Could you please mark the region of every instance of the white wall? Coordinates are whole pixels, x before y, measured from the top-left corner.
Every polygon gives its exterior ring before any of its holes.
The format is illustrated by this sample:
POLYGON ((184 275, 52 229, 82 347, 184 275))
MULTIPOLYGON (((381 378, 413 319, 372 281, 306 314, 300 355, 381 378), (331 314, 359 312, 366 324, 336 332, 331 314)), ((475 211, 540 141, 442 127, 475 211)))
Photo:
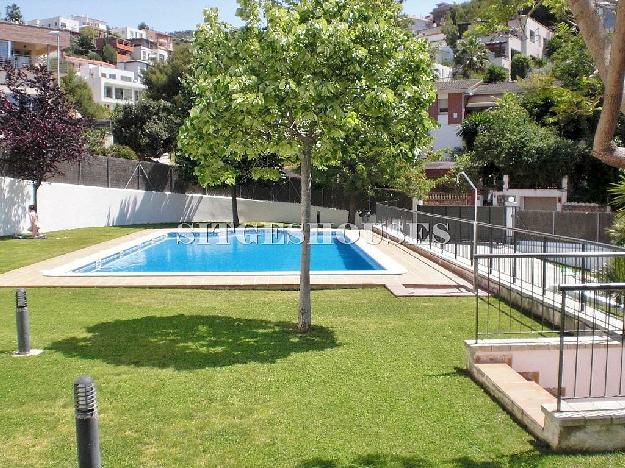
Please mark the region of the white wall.
MULTIPOLYGON (((231 221, 231 201, 229 197, 178 194, 107 188, 51 183, 44 183, 38 191, 38 211, 43 231, 52 231, 76 228, 139 224, 222 221, 231 221)), ((32 187, 29 183, 7 178, 0 178, 2 193, 0 200, 0 235, 10 235, 28 228, 27 207, 31 202, 32 187)), ((241 222, 266 221, 297 223, 300 218, 300 204, 239 199, 238 207, 241 222)), ((321 222, 339 224, 347 222, 347 211, 313 207, 313 222, 315 222, 317 210, 321 211, 321 222)))
POLYGON ((433 149, 436 151, 448 149, 449 151, 459 147, 464 148, 464 141, 456 134, 462 125, 456 124, 447 124, 446 122, 448 117, 446 113, 439 117, 439 124, 443 117, 445 122, 440 124, 440 127, 432 129, 430 133, 433 138, 433 149))

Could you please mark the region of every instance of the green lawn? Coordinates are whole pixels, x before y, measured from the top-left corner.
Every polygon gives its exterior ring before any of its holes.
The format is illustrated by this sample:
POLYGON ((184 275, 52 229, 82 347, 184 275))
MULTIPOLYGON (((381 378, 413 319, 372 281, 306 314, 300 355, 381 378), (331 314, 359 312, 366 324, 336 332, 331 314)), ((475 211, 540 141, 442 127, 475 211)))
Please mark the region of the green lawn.
POLYGON ((75 446, 71 390, 74 377, 90 373, 98 384, 103 458, 107 467, 180 466, 403 467, 444 465, 467 467, 529 466, 624 466, 625 453, 577 457, 551 454, 521 428, 463 372, 463 339, 473 334, 473 299, 397 299, 383 289, 318 291, 313 294, 316 331, 309 337, 301 337, 292 330, 298 293, 273 291, 126 290, 122 289, 44 290, 29 290, 33 345, 47 349, 41 357, 14 359, 7 354, 15 348, 12 290, 0 290, 0 403, 0 467, 38 466, 75 467, 75 446))
POLYGON ((47 233, 48 238, 44 240, 34 239, 16 239, 9 237, 0 237, 0 274, 15 269, 38 262, 95 244, 103 242, 139 231, 146 227, 134 226, 127 227, 89 228, 47 233))

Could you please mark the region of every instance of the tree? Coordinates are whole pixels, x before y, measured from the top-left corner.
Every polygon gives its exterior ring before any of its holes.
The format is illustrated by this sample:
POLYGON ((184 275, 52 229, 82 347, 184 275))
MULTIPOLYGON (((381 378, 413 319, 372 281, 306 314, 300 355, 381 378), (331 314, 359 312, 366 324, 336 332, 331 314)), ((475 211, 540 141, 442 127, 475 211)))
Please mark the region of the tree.
POLYGON ((102 50, 101 55, 103 60, 111 64, 117 64, 117 53, 115 49, 109 44, 105 44, 102 50))
POLYGON ((580 151, 576 143, 558 136, 552 129, 541 127, 532 120, 526 110, 521 107, 514 95, 507 94, 500 100, 495 108, 469 116, 462 125, 460 132, 467 146, 467 152, 462 159, 472 167, 478 170, 483 177, 494 176, 499 178, 505 174, 513 174, 519 179, 531 182, 533 188, 558 183, 564 175, 569 175, 580 151))
POLYGON ((479 73, 484 71, 489 60, 489 55, 488 50, 485 45, 481 43, 475 38, 469 38, 458 41, 455 59, 456 64, 460 67, 463 78, 470 78, 472 73, 479 73))
POLYGON ((76 109, 84 117, 98 119, 102 119, 108 117, 110 113, 106 106, 95 103, 90 89, 86 81, 80 78, 76 73, 73 68, 70 68, 67 74, 61 78, 61 87, 68 101, 70 101, 76 109))
POLYGON ((163 154, 175 150, 177 132, 180 124, 170 103, 163 101, 155 101, 148 99, 142 99, 138 103, 119 106, 115 111, 113 117, 113 135, 116 142, 131 148, 143 158, 159 157, 163 154))
POLYGON ((414 150, 429 140, 428 131, 432 124, 426 110, 435 97, 427 44, 415 38, 403 25, 400 17, 401 5, 394 0, 310 0, 283 3, 270 0, 239 0, 239 15, 244 24, 238 29, 219 23, 216 10, 206 10, 204 23, 196 33, 194 43, 194 107, 181 132, 180 138, 184 151, 199 162, 197 174, 213 171, 215 157, 222 160, 243 155, 253 158, 273 152, 285 161, 299 160, 301 179, 301 216, 302 234, 299 311, 299 330, 306 333, 311 329, 310 264, 312 167, 330 166, 341 160, 341 149, 347 136, 359 135, 369 154, 409 161, 414 158, 414 150))
POLYGON ((81 29, 79 35, 74 37, 71 44, 70 49, 70 53, 80 56, 88 56, 90 53, 95 52, 95 40, 98 34, 96 30, 90 27, 86 27, 81 29))
POLYGON ((24 23, 22 14, 21 9, 15 2, 6 6, 5 11, 5 21, 12 23, 22 24, 24 23))
POLYGON ((144 30, 146 31, 150 29, 146 22, 142 21, 138 26, 137 28, 140 30, 144 30))
POLYGON ((20 178, 33 181, 34 187, 34 199, 36 205, 38 188, 48 177, 61 174, 61 163, 80 161, 86 156, 83 134, 84 127, 82 119, 77 118, 76 112, 45 66, 33 66, 17 70, 7 65, 4 70, 6 74, 5 85, 9 93, 0 93, 0 139, 6 162, 13 173, 20 178))
POLYGON ((191 105, 187 90, 184 86, 184 82, 189 73, 192 60, 191 44, 177 44, 172 53, 166 61, 158 62, 149 68, 144 74, 143 81, 147 88, 146 93, 149 98, 155 100, 163 100, 172 103, 179 111, 184 118, 192 106, 191 105))
POLYGON ((490 83, 507 82, 509 74, 508 70, 503 67, 492 64, 487 67, 483 79, 484 83, 490 83))
POLYGON ((532 68, 532 63, 531 58, 527 56, 520 53, 513 54, 511 61, 511 79, 514 80, 524 79, 527 78, 532 68))

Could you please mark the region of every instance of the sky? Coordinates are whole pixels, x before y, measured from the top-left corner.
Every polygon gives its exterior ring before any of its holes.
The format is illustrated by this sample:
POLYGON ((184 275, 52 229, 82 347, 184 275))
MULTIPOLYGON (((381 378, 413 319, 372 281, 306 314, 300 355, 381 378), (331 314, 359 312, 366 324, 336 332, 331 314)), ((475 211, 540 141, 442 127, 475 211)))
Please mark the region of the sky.
MULTIPOLYGON (((235 14, 237 6, 236 0, 14 0, 10 1, 2 0, 0 4, 3 13, 6 5, 14 2, 19 5, 26 20, 46 18, 62 15, 85 15, 106 21, 112 26, 136 26, 144 20, 151 28, 167 32, 179 30, 194 29, 196 25, 202 21, 202 12, 205 7, 217 7, 223 20, 235 24, 237 20, 235 14)), ((405 12, 414 15, 424 15, 429 13, 434 5, 443 0, 405 0, 405 12)))

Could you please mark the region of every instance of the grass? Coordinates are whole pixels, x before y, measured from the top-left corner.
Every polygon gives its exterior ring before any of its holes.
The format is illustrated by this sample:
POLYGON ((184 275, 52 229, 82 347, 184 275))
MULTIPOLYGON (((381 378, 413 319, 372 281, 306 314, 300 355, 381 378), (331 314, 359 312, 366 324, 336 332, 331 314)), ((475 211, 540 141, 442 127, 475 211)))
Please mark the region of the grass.
POLYGON ((194 466, 385 467, 451 466, 466 467, 543 466, 624 466, 625 453, 579 456, 554 454, 539 445, 463 372, 463 339, 472 335, 474 302, 471 298, 398 299, 382 289, 317 291, 313 293, 315 333, 304 337, 292 330, 298 293, 273 291, 128 290, 124 289, 34 289, 29 291, 33 346, 47 349, 40 357, 16 359, 7 354, 15 348, 12 290, 0 290, 0 374, 0 466, 75 466, 75 446, 71 392, 73 379, 82 374, 93 375, 98 385, 102 450, 106 467, 194 466))
POLYGON ((144 228, 140 226, 129 226, 127 227, 87 228, 47 233, 47 239, 15 239, 11 237, 0 237, 0 274, 35 263, 116 238, 136 232, 144 228))

